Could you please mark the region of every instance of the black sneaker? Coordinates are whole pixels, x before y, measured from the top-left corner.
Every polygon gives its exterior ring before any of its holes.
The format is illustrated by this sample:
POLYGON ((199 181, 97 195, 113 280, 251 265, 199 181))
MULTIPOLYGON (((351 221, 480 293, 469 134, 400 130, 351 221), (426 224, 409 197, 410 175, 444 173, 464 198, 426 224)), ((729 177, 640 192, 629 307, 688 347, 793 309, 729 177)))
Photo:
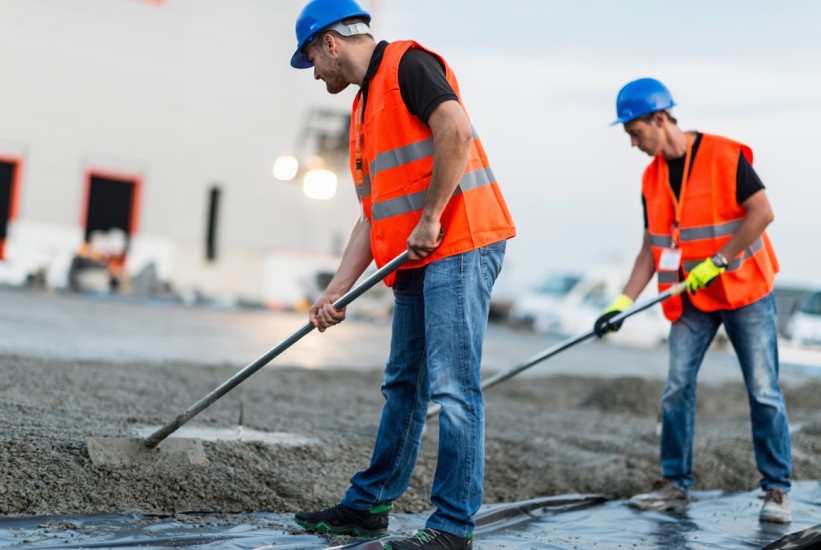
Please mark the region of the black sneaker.
POLYGON ((393 507, 392 503, 379 505, 367 511, 360 511, 349 508, 341 503, 318 512, 298 511, 295 515, 295 521, 301 526, 310 531, 321 533, 332 533, 348 535, 359 537, 378 537, 386 534, 389 520, 389 512, 393 507))
POLYGON ((472 550, 472 536, 467 538, 463 538, 453 534, 435 529, 427 528, 418 532, 413 536, 406 539, 386 542, 382 547, 386 550, 415 550, 424 549, 463 550, 472 550))

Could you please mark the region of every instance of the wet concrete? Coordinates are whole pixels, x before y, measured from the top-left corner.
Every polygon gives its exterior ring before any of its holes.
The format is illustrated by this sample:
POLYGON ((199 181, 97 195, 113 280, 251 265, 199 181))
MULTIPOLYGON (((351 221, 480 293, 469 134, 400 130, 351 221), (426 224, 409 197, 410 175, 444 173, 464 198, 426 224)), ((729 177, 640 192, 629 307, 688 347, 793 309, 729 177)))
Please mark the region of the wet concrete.
MULTIPOLYGON (((381 406, 381 370, 389 340, 389 326, 351 320, 325 333, 314 332, 279 358, 283 364, 261 370, 187 425, 208 435, 245 428, 268 434, 292 434, 302 444, 214 438, 202 441, 208 464, 94 465, 87 437, 134 437, 138 430, 163 425, 230 376, 251 359, 304 324, 305 315, 252 311, 218 311, 183 306, 0 289, 0 514, 12 519, 61 514, 54 524, 45 523, 58 539, 74 529, 66 518, 100 518, 102 514, 132 514, 140 520, 155 514, 179 519, 194 511, 220 515, 253 514, 222 526, 212 542, 246 529, 258 514, 289 514, 298 509, 323 507, 338 501, 352 475, 368 462, 381 406)), ((658 472, 658 406, 666 365, 666 349, 634 350, 595 341, 580 345, 487 392, 485 503, 491 504, 575 493, 603 494, 616 500, 647 490, 658 472)), ((743 523, 756 526, 759 501, 751 492, 759 481, 752 455, 746 397, 733 354, 716 349, 704 364, 699 392, 695 465, 698 490, 742 492, 745 500, 730 512, 743 523)), ((796 480, 815 483, 821 475, 821 379, 805 373, 785 372, 783 379, 790 417, 796 480)), ((562 518, 561 525, 587 526, 590 546, 568 532, 566 538, 554 538, 552 529, 529 538, 516 530, 487 547, 614 547, 607 545, 626 523, 623 515, 612 521, 582 511, 562 518)), ((429 424, 411 486, 395 506, 414 526, 425 516, 434 471, 438 435, 435 422, 429 424)), ((486 371, 505 369, 554 343, 544 338, 491 325, 486 345, 486 371)), ((682 541, 697 549, 700 530, 721 530, 727 515, 716 524, 654 517, 623 543, 644 542, 648 528, 683 535, 682 541)), ((272 540, 287 548, 325 547, 319 538, 305 546, 302 533, 290 523, 272 540)), ((765 532, 772 541, 789 531, 765 532)))

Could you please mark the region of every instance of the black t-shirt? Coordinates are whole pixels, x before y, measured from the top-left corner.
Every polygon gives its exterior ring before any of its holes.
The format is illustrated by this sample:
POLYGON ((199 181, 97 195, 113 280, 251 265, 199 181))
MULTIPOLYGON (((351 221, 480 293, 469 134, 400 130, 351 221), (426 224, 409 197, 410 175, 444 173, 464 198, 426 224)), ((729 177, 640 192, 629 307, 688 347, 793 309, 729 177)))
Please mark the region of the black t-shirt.
MULTIPOLYGON (((751 165, 742 152, 739 156, 736 178, 736 201, 740 205, 758 191, 764 189, 764 185, 751 165)), ((684 165, 686 155, 675 159, 667 159, 670 183, 671 187, 678 199, 680 195, 684 165)), ((702 137, 702 133, 696 133, 691 152, 690 165, 691 170, 702 137)), ((646 200, 642 194, 642 201, 644 216, 644 228, 648 227, 646 200)))
MULTIPOLYGON (((433 55, 417 48, 409 48, 405 53, 399 63, 398 73, 400 92, 403 100, 410 113, 416 115, 423 123, 427 124, 430 115, 438 105, 447 100, 459 100, 446 78, 444 68, 437 58, 433 55)), ((376 72, 382 60, 388 41, 381 41, 376 46, 362 85, 363 101, 367 101, 367 97, 370 80, 376 72)))

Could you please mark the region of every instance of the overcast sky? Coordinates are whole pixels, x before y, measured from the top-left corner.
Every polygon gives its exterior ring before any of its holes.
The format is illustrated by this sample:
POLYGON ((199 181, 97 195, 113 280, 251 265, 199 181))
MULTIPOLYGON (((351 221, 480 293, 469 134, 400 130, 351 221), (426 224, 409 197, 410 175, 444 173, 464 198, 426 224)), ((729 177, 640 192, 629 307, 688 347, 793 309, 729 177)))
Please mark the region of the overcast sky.
POLYGON ((606 265, 630 267, 641 242, 640 176, 650 158, 631 146, 621 126, 609 126, 615 117, 615 97, 622 85, 636 78, 649 76, 660 79, 672 90, 681 127, 725 135, 748 144, 755 153, 754 165, 765 184, 777 218, 769 229, 782 265, 780 284, 821 284, 821 254, 816 240, 821 234, 821 182, 816 169, 821 119, 821 2, 806 0, 786 2, 693 0, 685 3, 652 1, 558 0, 380 0, 372 5, 376 39, 412 38, 445 56, 458 76, 464 99, 516 221, 519 234, 509 245, 505 284, 517 286, 534 282, 552 270, 570 266, 606 265))

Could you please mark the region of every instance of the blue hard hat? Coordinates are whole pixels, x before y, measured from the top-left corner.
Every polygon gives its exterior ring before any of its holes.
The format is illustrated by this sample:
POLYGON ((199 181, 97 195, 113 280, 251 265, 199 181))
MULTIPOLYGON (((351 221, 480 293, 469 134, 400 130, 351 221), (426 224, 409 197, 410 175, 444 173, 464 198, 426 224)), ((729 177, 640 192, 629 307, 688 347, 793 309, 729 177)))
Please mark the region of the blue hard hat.
POLYGON ((613 125, 627 122, 651 113, 672 108, 675 104, 669 89, 658 80, 651 78, 640 78, 625 85, 618 94, 616 104, 618 118, 611 124, 613 125))
POLYGON ((311 0, 303 9, 297 18, 296 25, 297 48, 291 59, 291 65, 295 68, 309 68, 313 66, 302 50, 304 46, 322 30, 336 23, 352 17, 364 17, 369 23, 371 19, 370 14, 363 10, 354 0, 311 0))

